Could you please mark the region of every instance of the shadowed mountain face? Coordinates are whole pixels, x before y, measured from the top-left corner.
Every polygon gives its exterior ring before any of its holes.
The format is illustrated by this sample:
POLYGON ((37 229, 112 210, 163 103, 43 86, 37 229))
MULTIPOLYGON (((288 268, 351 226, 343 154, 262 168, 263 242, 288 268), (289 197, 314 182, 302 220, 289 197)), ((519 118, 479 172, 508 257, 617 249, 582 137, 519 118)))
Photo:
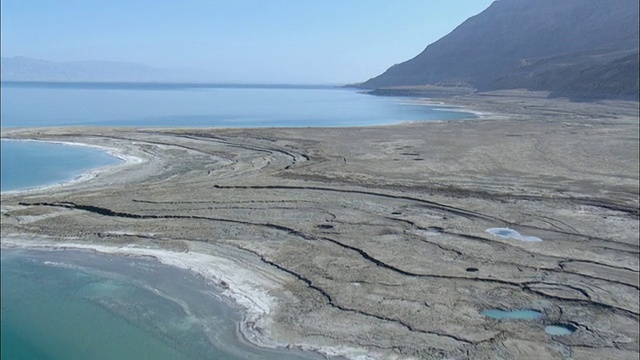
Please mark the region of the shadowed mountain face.
POLYGON ((392 66, 385 73, 362 84, 364 88, 425 85, 470 85, 481 91, 520 88, 551 91, 551 95, 581 98, 638 98, 638 0, 498 0, 483 12, 467 20, 448 35, 430 45, 416 57, 403 63, 392 66))

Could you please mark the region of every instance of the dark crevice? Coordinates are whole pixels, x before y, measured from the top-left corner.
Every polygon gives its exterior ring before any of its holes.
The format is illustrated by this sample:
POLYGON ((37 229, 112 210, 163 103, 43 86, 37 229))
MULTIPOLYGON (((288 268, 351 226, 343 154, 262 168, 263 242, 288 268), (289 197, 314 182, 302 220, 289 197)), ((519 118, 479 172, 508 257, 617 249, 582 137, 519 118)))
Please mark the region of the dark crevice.
MULTIPOLYGON (((573 286, 553 283, 534 281, 520 283, 516 282, 491 278, 469 277, 413 273, 386 263, 372 256, 362 249, 343 243, 337 240, 325 237, 321 237, 320 239, 357 253, 364 259, 377 266, 404 276, 423 278, 475 281, 505 285, 519 288, 523 290, 546 298, 594 306, 614 311, 620 311, 636 318, 640 315, 636 312, 591 300, 589 296, 583 289, 573 286), (583 294, 587 300, 550 295, 530 287, 536 284, 554 285, 568 287, 583 294)), ((82 210, 105 216, 139 219, 195 219, 224 222, 255 226, 262 226, 282 231, 302 238, 306 240, 318 240, 311 235, 295 229, 280 225, 268 223, 254 223, 236 220, 196 216, 164 215, 140 215, 113 211, 109 209, 90 205, 81 205, 71 202, 49 203, 26 203, 20 202, 19 205, 26 206, 48 206, 82 210)))
MULTIPOLYGON (((451 186, 445 187, 433 187, 422 185, 376 184, 376 188, 384 188, 392 190, 406 191, 422 193, 438 194, 455 198, 471 198, 484 199, 494 201, 506 200, 539 202, 543 201, 592 206, 624 213, 635 218, 640 217, 640 208, 636 206, 625 205, 613 203, 605 199, 573 197, 550 197, 530 195, 524 195, 509 193, 499 193, 451 186)), ((353 184, 349 181, 344 179, 339 179, 317 175, 312 175, 313 180, 329 183, 339 181, 346 185, 353 184)), ((298 175, 295 177, 303 180, 311 178, 312 176, 298 175)))
POLYGON ((610 268, 615 269, 628 271, 636 273, 640 272, 638 270, 622 266, 617 266, 609 264, 593 261, 589 260, 573 259, 568 259, 560 262, 559 264, 562 268, 566 263, 576 263, 574 262, 592 264, 596 265, 610 268))
POLYGON ((431 208, 451 213, 468 218, 479 218, 495 222, 508 223, 507 221, 495 217, 480 213, 451 206, 423 199, 408 196, 396 195, 360 190, 350 190, 340 189, 309 186, 284 186, 276 185, 254 186, 230 186, 214 185, 214 188, 219 189, 265 189, 288 190, 300 190, 319 191, 366 195, 401 200, 407 200, 427 205, 431 208))
POLYGON ((311 236, 298 230, 280 225, 268 223, 254 223, 245 221, 221 218, 217 218, 201 216, 187 215, 143 215, 120 212, 118 212, 105 208, 89 205, 81 205, 70 202, 50 203, 25 203, 21 202, 18 204, 25 206, 42 206, 59 207, 82 210, 104 216, 125 218, 134 219, 189 219, 204 220, 239 224, 244 225, 265 227, 285 232, 309 240, 314 240, 311 236))
POLYGON ((524 228, 547 231, 565 235, 575 236, 581 238, 586 238, 590 240, 597 240, 605 242, 614 243, 618 245, 627 245, 627 244, 608 239, 584 235, 579 233, 569 232, 558 229, 549 229, 528 225, 521 225, 489 215, 448 205, 442 204, 424 199, 401 195, 395 195, 362 190, 350 190, 310 186, 286 186, 276 185, 254 186, 228 186, 214 185, 214 188, 221 189, 270 189, 293 190, 303 190, 331 192, 366 195, 401 200, 406 200, 422 204, 432 209, 443 211, 467 218, 474 218, 486 220, 495 223, 501 223, 507 226, 518 226, 524 228))
MULTIPOLYGON (((297 162, 298 158, 296 155, 284 150, 275 148, 262 147, 254 146, 250 146, 242 144, 234 143, 229 140, 219 137, 211 135, 193 134, 189 134, 185 135, 175 135, 179 137, 195 140, 216 141, 230 147, 242 148, 248 150, 260 152, 266 152, 272 154, 275 152, 282 154, 291 158, 294 164, 297 162)), ((308 161, 311 159, 308 155, 300 153, 298 155, 308 161)))
POLYGON ((607 250, 623 252, 633 255, 637 258, 639 254, 640 256, 640 250, 628 250, 616 248, 614 248, 603 246, 594 246, 594 248, 599 248, 607 250))
POLYGON ((309 200, 256 200, 234 201, 216 201, 210 200, 188 201, 158 201, 138 199, 133 199, 130 201, 137 203, 141 203, 163 205, 195 204, 249 204, 247 203, 256 204, 286 203, 314 203, 309 200))
POLYGON ((415 332, 440 336, 443 337, 447 337, 466 344, 474 344, 474 342, 454 335, 431 331, 417 329, 401 320, 390 318, 356 309, 349 308, 342 305, 338 304, 328 292, 318 286, 314 285, 312 281, 304 276, 279 264, 267 259, 262 255, 254 251, 242 248, 244 250, 252 253, 258 257, 263 262, 273 267, 294 277, 305 284, 309 288, 316 291, 324 298, 328 305, 342 311, 349 312, 369 317, 388 322, 395 323, 403 327, 412 332, 415 332))

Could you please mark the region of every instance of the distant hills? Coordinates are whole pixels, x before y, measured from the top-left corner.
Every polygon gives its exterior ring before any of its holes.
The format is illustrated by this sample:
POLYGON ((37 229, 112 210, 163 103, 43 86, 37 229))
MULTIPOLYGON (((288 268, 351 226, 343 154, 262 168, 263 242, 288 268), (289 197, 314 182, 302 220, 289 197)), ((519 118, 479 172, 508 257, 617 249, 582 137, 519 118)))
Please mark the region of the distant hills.
POLYGON ((359 85, 363 88, 372 89, 429 85, 435 85, 447 88, 473 89, 483 91, 520 88, 549 91, 551 95, 585 100, 609 98, 638 100, 639 75, 638 48, 639 37, 638 26, 638 0, 497 0, 482 13, 468 19, 449 34, 427 47, 424 51, 411 60, 393 66, 384 73, 359 85))
POLYGON ((137 63, 108 61, 84 61, 62 62, 44 60, 20 56, 15 57, 2 57, 0 62, 1 68, 1 81, 49 81, 72 82, 150 82, 173 81, 191 81, 199 79, 199 75, 195 71, 185 70, 161 69, 137 63))

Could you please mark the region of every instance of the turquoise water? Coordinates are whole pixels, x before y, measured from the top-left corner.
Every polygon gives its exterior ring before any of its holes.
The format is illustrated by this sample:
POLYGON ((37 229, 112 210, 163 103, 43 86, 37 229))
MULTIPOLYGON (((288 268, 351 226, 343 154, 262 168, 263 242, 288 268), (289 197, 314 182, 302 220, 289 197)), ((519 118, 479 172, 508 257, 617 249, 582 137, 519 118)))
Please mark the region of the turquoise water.
POLYGON ((92 148, 40 142, 0 140, 1 152, 0 191, 16 190, 58 183, 71 180, 80 174, 93 168, 117 164, 122 161, 110 155, 103 151, 92 148))
MULTIPOLYGON (((534 310, 509 310, 511 311, 496 309, 491 309, 480 312, 482 315, 496 319, 503 320, 536 320, 540 319, 544 316, 541 312, 534 310)), ((574 326, 569 324, 556 324, 545 326, 544 330, 548 335, 559 336, 563 336, 570 335, 578 329, 574 326)))
POLYGON ((1 293, 2 309, 1 318, 1 358, 17 360, 102 360, 113 359, 186 360, 209 359, 229 360, 256 359, 272 360, 319 359, 317 355, 258 349, 242 343, 235 334, 236 322, 240 320, 240 311, 212 295, 213 290, 201 279, 188 272, 165 266, 155 261, 74 251, 47 251, 3 249, 1 255, 2 274, 1 293))
POLYGON ((452 111, 442 108, 412 104, 410 99, 366 95, 352 89, 307 86, 299 87, 290 86, 202 84, 114 84, 14 83, 1 83, 2 92, 0 112, 2 127, 77 125, 126 126, 155 126, 178 127, 182 126, 249 127, 292 127, 349 126, 375 125, 424 120, 474 118, 473 114, 452 111))
POLYGON ((550 335, 558 336, 562 336, 571 335, 576 329, 574 326, 570 325, 550 325, 545 327, 545 332, 550 335))
POLYGON ((533 310, 514 310, 508 311, 497 309, 491 309, 480 312, 482 315, 490 317, 496 319, 512 319, 533 320, 540 319, 543 315, 541 312, 533 310))

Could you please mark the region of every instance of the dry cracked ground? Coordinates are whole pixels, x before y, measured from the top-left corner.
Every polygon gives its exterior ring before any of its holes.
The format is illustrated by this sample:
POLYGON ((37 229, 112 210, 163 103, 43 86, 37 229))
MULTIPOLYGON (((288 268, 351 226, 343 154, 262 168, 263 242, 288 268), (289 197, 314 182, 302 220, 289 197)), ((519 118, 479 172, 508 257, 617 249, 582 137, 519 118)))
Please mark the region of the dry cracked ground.
POLYGON ((251 255, 259 265, 281 274, 285 280, 274 296, 280 303, 270 335, 280 342, 357 346, 385 358, 516 359, 520 358, 577 359, 637 359, 639 350, 639 304, 638 103, 578 103, 496 93, 446 100, 484 113, 483 119, 364 128, 245 129, 56 128, 4 130, 4 137, 80 142, 124 149, 126 153, 149 159, 145 163, 124 167, 86 182, 53 190, 2 195, 2 236, 46 237, 52 240, 161 247, 169 250, 211 252, 224 248, 251 255), (545 315, 539 320, 495 320, 480 314, 485 309, 534 309, 545 315), (526 235, 540 237, 542 242, 527 242, 491 235, 485 229, 505 226, 526 235), (569 336, 546 335, 545 325, 566 324, 576 330, 569 336))

